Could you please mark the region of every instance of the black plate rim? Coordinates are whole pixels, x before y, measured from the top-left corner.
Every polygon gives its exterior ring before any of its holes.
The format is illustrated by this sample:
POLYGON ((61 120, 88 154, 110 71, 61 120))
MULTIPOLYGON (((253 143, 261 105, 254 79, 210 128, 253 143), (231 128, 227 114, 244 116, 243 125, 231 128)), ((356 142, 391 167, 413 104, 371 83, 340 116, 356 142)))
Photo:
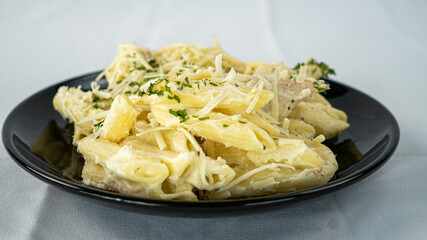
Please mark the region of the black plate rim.
POLYGON ((67 180, 48 173, 41 169, 23 156, 15 146, 14 146, 9 126, 13 124, 12 117, 16 111, 34 96, 41 94, 51 88, 57 88, 83 78, 90 78, 98 75, 102 70, 76 76, 67 80, 56 83, 42 89, 28 97, 15 107, 9 114, 4 122, 2 132, 2 138, 4 146, 11 157, 17 164, 32 175, 48 183, 67 191, 88 197, 118 203, 124 203, 129 205, 138 206, 162 208, 184 209, 189 208, 213 209, 220 208, 260 206, 290 202, 318 197, 332 193, 353 184, 375 172, 388 161, 396 149, 400 138, 400 130, 396 119, 390 111, 382 104, 370 96, 354 88, 347 85, 328 78, 323 79, 329 82, 339 85, 345 88, 363 95, 381 106, 390 117, 393 124, 386 147, 379 156, 372 160, 372 162, 352 173, 344 177, 315 188, 300 191, 269 196, 256 197, 243 199, 198 201, 196 202, 163 200, 142 198, 125 195, 104 190, 88 186, 82 186, 67 180))

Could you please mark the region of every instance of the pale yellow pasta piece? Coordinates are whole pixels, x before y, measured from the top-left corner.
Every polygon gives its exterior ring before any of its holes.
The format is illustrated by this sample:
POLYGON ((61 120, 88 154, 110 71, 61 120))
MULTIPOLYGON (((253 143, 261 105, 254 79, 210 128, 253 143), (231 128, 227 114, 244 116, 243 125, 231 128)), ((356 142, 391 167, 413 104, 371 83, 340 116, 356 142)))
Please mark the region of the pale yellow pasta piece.
POLYGON ((309 124, 308 124, 301 120, 297 119, 289 119, 289 121, 287 129, 288 129, 290 134, 307 139, 315 137, 316 131, 314 127, 309 124))
POLYGON ((83 175, 82 175, 84 183, 90 185, 119 192, 125 194, 142 197, 159 198, 163 192, 161 189, 162 184, 160 183, 152 184, 148 185, 142 182, 134 181, 130 176, 122 177, 123 168, 111 169, 107 166, 112 164, 110 162, 121 149, 119 145, 104 139, 86 139, 79 142, 78 149, 82 154, 85 159, 85 166, 83 169, 83 175))
POLYGON ((305 140, 297 139, 292 139, 280 138, 278 141, 278 148, 275 150, 266 153, 248 152, 246 156, 255 164, 259 166, 263 165, 267 163, 282 163, 290 165, 296 168, 306 168, 323 167, 323 161, 308 145, 305 140))
POLYGON ((325 184, 330 180, 337 169, 337 164, 334 155, 330 149, 320 143, 325 139, 322 135, 312 141, 308 140, 292 139, 283 139, 279 144, 278 150, 270 155, 264 155, 249 153, 247 154, 248 158, 260 164, 255 167, 249 168, 243 171, 239 171, 234 180, 228 185, 218 190, 208 192, 205 197, 211 199, 237 198, 272 194, 300 190, 325 184))
POLYGON ((171 178, 176 178, 180 177, 192 162, 195 161, 196 155, 194 152, 183 152, 179 153, 170 151, 161 150, 145 143, 138 137, 132 137, 127 138, 126 142, 123 142, 125 146, 131 146, 134 151, 138 154, 157 159, 166 164, 169 170, 171 178))
POLYGON ((173 126, 184 125, 192 133, 198 136, 209 139, 216 142, 220 142, 227 146, 232 146, 243 150, 254 151, 262 151, 276 148, 276 145, 270 135, 265 131, 246 119, 238 117, 239 116, 234 117, 215 112, 211 112, 205 116, 209 119, 202 120, 192 117, 196 110, 187 108, 186 110, 189 117, 185 122, 180 123, 180 119, 169 113, 169 109, 174 111, 178 111, 177 106, 167 105, 152 105, 151 110, 158 122, 164 126, 173 126))
POLYGON ((106 161, 120 150, 120 146, 107 140, 97 139, 88 139, 79 142, 78 146, 78 150, 83 156, 85 160, 85 164, 82 171, 82 176, 84 184, 92 185, 103 188, 107 188, 105 181, 104 181, 108 174, 106 172, 104 168, 106 161))
POLYGON ((78 149, 84 157, 86 162, 82 176, 86 184, 108 189, 135 196, 166 199, 197 200, 196 196, 191 191, 193 187, 184 182, 180 182, 181 176, 196 156, 196 153, 177 153, 166 151, 161 151, 143 143, 138 143, 137 139, 134 139, 122 147, 115 143, 101 139, 86 139, 78 143, 78 149), (171 189, 167 192, 163 192, 162 187, 166 181, 174 183, 178 186, 183 186, 171 189))
POLYGON ((103 124, 101 135, 100 138, 108 140, 114 142, 119 142, 125 138, 134 124, 137 117, 139 113, 135 108, 132 102, 124 95, 120 95, 115 98, 113 102, 106 118, 103 124))
POLYGON ((153 146, 158 146, 155 136, 155 132, 161 132, 163 138, 167 147, 163 150, 167 150, 177 152, 189 152, 188 144, 188 140, 182 132, 176 130, 176 128, 158 127, 154 127, 149 124, 139 121, 134 124, 132 133, 133 135, 126 138, 121 144, 126 144, 130 140, 136 137, 140 141, 149 144, 153 146))
POLYGON ((113 156, 106 162, 106 167, 111 171, 123 178, 146 184, 151 184, 162 183, 169 175, 169 171, 166 165, 160 161, 156 159, 146 155, 135 152, 132 148, 128 146, 124 146, 113 156))
MULTIPOLYGON (((82 91, 80 88, 76 88, 72 87, 62 86, 58 90, 53 99, 53 103, 54 109, 60 113, 62 117, 67 118, 70 122, 75 123, 80 121, 88 117, 96 115, 104 111, 103 110, 94 108, 90 103, 91 99, 91 93, 82 91)), ((92 125, 91 121, 87 126, 90 129, 92 125)))
POLYGON ((314 98, 310 101, 315 102, 321 103, 328 106, 332 106, 331 105, 327 99, 322 95, 318 93, 316 93, 315 95, 314 93, 314 98))
MULTIPOLYGON (((234 113, 240 115, 244 118, 255 124, 262 129, 266 131, 272 136, 277 136, 280 134, 280 130, 275 126, 259 116, 258 114, 248 114, 244 112, 238 112, 238 111, 234 113)), ((231 112, 224 112, 230 115, 231 112)))
POLYGON ((232 168, 227 165, 223 159, 219 158, 215 160, 207 156, 200 156, 193 152, 185 152, 179 153, 168 151, 161 151, 143 143, 134 138, 133 140, 127 142, 125 146, 132 146, 132 147, 138 155, 144 155, 149 157, 156 158, 165 163, 168 167, 170 172, 169 183, 189 183, 200 189, 211 190, 219 188, 225 185, 231 181, 235 174, 232 168))
POLYGON ((289 116, 290 118, 297 119, 301 120, 313 126, 316 131, 316 135, 322 134, 328 139, 333 137, 349 127, 346 114, 342 111, 321 103, 315 102, 301 102, 293 109, 289 116))
POLYGON ((84 157, 86 161, 89 161, 105 166, 105 161, 112 157, 115 154, 120 150, 120 146, 118 144, 102 139, 88 139, 80 142, 79 142, 78 146, 78 150, 84 157))
MULTIPOLYGON (((220 157, 226 160, 227 164, 231 167, 236 171, 240 171, 240 169, 250 169, 256 166, 255 165, 255 164, 250 161, 246 156, 247 151, 242 150, 234 147, 226 147, 224 144, 216 142, 210 141, 212 144, 213 151, 215 152, 215 158, 220 157)), ((209 141, 208 139, 202 146, 206 153, 208 145, 205 143, 209 141)))

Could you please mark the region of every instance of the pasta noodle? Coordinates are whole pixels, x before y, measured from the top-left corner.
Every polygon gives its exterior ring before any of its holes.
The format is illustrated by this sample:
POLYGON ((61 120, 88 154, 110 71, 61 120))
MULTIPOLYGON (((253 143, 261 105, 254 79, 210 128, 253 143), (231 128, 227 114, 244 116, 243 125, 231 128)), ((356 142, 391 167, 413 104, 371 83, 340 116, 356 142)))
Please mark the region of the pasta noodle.
POLYGON ((331 150, 322 144, 325 139, 333 137, 349 127, 345 113, 332 107, 320 93, 330 88, 320 77, 334 72, 326 65, 311 59, 291 69, 282 63, 245 62, 229 56, 215 39, 215 47, 203 47, 190 44, 170 44, 159 50, 121 43, 115 60, 92 82, 90 91, 82 91, 80 87, 60 87, 53 100, 54 108, 65 118, 74 125, 73 143, 85 159, 82 177, 85 184, 134 196, 171 200, 183 200, 190 201, 248 197, 275 194, 299 190, 324 184, 331 179, 338 167, 335 157, 331 150), (101 89, 97 82, 105 76, 109 88, 101 89))

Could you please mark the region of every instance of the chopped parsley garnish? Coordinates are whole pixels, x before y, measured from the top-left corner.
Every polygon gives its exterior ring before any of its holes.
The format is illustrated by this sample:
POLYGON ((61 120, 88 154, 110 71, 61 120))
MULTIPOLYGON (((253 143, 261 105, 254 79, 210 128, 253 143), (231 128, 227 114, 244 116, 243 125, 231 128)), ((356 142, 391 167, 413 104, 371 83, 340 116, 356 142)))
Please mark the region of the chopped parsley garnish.
POLYGON ((272 68, 271 74, 272 73, 276 72, 275 71, 275 68, 272 68))
POLYGON ((155 76, 151 77, 145 77, 143 83, 144 83, 150 80, 157 78, 159 78, 159 76, 155 76))
POLYGON ((235 85, 236 87, 240 87, 239 86, 236 82, 235 85))
POLYGON ((192 86, 189 82, 189 80, 187 76, 184 81, 186 82, 181 85, 184 87, 192 88, 192 86))
POLYGON ((264 146, 263 144, 263 150, 267 149, 266 148, 265 144, 264 146))
POLYGON ((286 108, 289 110, 292 108, 289 106, 286 108))
POLYGON ((230 126, 226 124, 223 124, 224 129, 225 128, 230 126))
POLYGON ((328 86, 324 87, 321 87, 320 84, 316 81, 313 82, 313 87, 320 92, 326 92, 327 89, 328 91, 328 86))
POLYGON ((198 118, 198 116, 196 115, 192 115, 193 118, 198 118))
POLYGON ((216 83, 210 82, 209 83, 209 84, 214 86, 218 86, 216 83))
MULTIPOLYGON (((319 68, 321 75, 321 77, 327 77, 329 74, 334 75, 335 75, 335 71, 326 64, 323 62, 318 62, 314 59, 312 57, 307 63, 307 65, 313 65, 316 67, 312 72, 313 75, 319 68)), ((305 65, 303 64, 305 63, 298 63, 294 68, 294 70, 299 70, 300 67, 305 65)))
POLYGON ((155 59, 150 59, 148 62, 148 63, 151 67, 155 68, 159 67, 159 65, 156 61, 155 59))
POLYGON ((209 117, 203 117, 198 119, 201 121, 203 121, 209 119, 209 117))
POLYGON ((103 126, 105 119, 95 124, 93 125, 98 128, 98 129, 103 126))
POLYGON ((129 86, 133 87, 131 86, 136 86, 140 87, 143 83, 144 82, 139 82, 133 81, 129 83, 129 86))
POLYGON ((182 123, 188 120, 190 118, 186 115, 188 115, 186 111, 186 109, 183 109, 175 111, 171 109, 169 109, 169 113, 174 116, 177 117, 179 117, 180 121, 180 123, 182 123))
POLYGON ((180 98, 176 95, 174 94, 172 95, 168 95, 167 98, 172 100, 173 99, 177 101, 179 104, 181 102, 180 98))
POLYGON ((97 95, 93 93, 92 94, 92 101, 95 102, 99 101, 100 99, 101 98, 97 95))
POLYGON ((247 122, 239 120, 238 122, 242 124, 246 124, 247 122))
POLYGON ((183 90, 184 87, 192 88, 192 86, 189 81, 188 77, 186 77, 183 82, 179 81, 175 81, 178 86, 177 89, 178 90, 180 91, 183 90))
POLYGON ((181 73, 177 72, 176 73, 177 76, 181 75, 181 73))
POLYGON ((189 65, 191 66, 195 64, 191 62, 186 63, 188 62, 184 61, 183 60, 182 66, 186 68, 190 67, 186 65, 189 65))
MULTIPOLYGON (((128 72, 131 73, 134 71, 139 70, 137 71, 146 70, 146 68, 142 66, 138 67, 135 67, 128 72)), ((135 65, 136 65, 135 61, 134 64, 135 65)))
POLYGON ((139 97, 141 97, 145 95, 145 91, 142 91, 138 90, 137 92, 139 97))
POLYGON ((94 103, 96 104, 93 106, 95 109, 104 109, 104 108, 99 106, 98 103, 94 103))

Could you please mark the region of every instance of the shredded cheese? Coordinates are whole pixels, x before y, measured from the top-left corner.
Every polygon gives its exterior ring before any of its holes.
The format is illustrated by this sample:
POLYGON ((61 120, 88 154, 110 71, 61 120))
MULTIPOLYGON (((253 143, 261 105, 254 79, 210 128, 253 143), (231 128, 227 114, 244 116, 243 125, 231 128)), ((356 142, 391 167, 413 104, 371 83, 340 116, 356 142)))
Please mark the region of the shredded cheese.
POLYGON ((84 123, 99 119, 104 118, 107 116, 108 112, 109 111, 102 111, 104 112, 100 112, 100 113, 93 116, 90 116, 81 120, 81 121, 75 123, 76 125, 80 125, 84 123))
POLYGON ((307 70, 307 66, 301 66, 299 70, 299 73, 297 77, 296 82, 299 83, 304 82, 304 81, 306 77, 307 70))
POLYGON ((160 131, 156 130, 158 131, 155 131, 154 134, 155 138, 160 150, 164 150, 167 146, 163 137, 160 131))
POLYGON ((144 131, 142 131, 136 134, 136 136, 140 136, 154 131, 169 130, 173 129, 174 128, 166 127, 155 127, 144 131))
POLYGON ((181 127, 178 127, 177 130, 181 131, 188 139, 193 146, 199 153, 203 153, 204 155, 204 153, 201 147, 197 142, 195 139, 188 131, 181 127))
POLYGON ((262 81, 260 81, 257 89, 257 92, 253 99, 251 103, 248 107, 245 112, 249 114, 250 113, 252 112, 255 106, 258 101, 264 86, 264 82, 262 81))
POLYGON ((225 78, 224 77, 224 81, 231 83, 234 79, 236 75, 236 73, 234 69, 232 68, 225 78))
POLYGON ((190 142, 199 153, 200 155, 200 159, 198 167, 200 172, 200 181, 206 186, 210 185, 209 184, 206 180, 205 175, 206 177, 206 163, 205 154, 200 146, 195 139, 188 131, 181 127, 176 128, 183 133, 189 140, 190 142))
POLYGON ((224 89, 224 91, 220 92, 214 99, 207 104, 194 115, 196 115, 200 117, 203 117, 213 110, 219 103, 227 97, 229 93, 228 89, 224 89))
POLYGON ((219 78, 223 76, 222 61, 222 59, 223 53, 220 54, 215 57, 215 69, 216 69, 215 73, 215 77, 219 78))

